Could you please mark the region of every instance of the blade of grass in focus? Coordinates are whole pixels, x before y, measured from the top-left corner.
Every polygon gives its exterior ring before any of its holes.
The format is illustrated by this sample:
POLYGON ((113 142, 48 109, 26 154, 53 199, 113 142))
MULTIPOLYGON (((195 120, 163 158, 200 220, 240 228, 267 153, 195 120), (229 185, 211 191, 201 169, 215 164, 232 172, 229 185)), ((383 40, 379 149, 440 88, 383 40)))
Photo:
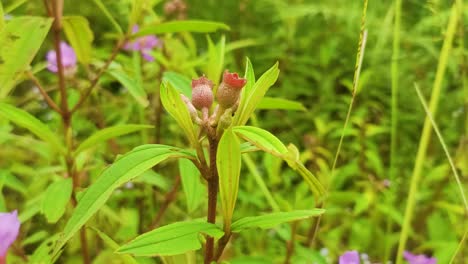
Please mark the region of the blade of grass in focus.
MULTIPOLYGON (((407 203, 405 211, 404 220, 400 236, 397 254, 396 264, 402 264, 402 257, 410 231, 411 223, 415 209, 416 196, 419 190, 420 183, 422 172, 424 162, 425 163, 427 150, 431 136, 431 126, 430 119, 426 116, 418 149, 415 163, 412 175, 411 180, 407 203)), ((452 46, 453 41, 459 16, 458 8, 461 8, 459 0, 452 5, 448 26, 438 63, 437 70, 429 106, 430 112, 435 116, 442 88, 442 84, 447 67, 448 60, 452 46)))

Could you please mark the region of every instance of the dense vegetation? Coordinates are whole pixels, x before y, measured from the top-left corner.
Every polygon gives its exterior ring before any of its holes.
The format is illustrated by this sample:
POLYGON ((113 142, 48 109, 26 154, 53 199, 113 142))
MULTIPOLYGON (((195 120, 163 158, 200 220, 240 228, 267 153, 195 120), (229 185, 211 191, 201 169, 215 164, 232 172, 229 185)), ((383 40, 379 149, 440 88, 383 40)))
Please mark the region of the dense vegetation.
POLYGON ((97 0, 89 1, 37 0, 2 0, 0 7, 0 213, 0 246, 0 263, 190 263, 339 263, 434 263, 468 263, 468 204, 465 197, 468 178, 468 57, 467 41, 468 5, 461 0, 368 1, 332 0, 327 1, 287 0, 166 0, 97 0))

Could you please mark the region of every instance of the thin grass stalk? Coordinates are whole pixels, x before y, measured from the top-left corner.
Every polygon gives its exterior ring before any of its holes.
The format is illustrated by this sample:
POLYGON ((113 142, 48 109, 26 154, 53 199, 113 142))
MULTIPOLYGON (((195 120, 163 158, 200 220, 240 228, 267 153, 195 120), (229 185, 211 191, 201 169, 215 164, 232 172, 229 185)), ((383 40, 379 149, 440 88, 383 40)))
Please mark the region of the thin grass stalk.
POLYGON ((457 169, 451 157, 447 147, 434 118, 429 109, 422 93, 419 88, 417 84, 415 82, 415 89, 421 102, 423 106, 428 119, 429 119, 434 130, 446 155, 452 170, 455 179, 461 195, 462 200, 464 204, 465 210, 465 215, 468 215, 468 203, 459 174, 458 175, 457 169))
MULTIPOLYGON (((431 124, 430 120, 427 116, 425 120, 419 145, 413 172, 412 174, 408 199, 405 211, 404 220, 400 236, 397 254, 396 264, 403 264, 402 256, 405 249, 407 240, 410 232, 411 222, 414 213, 416 196, 420 185, 421 174, 426 158, 426 154, 431 136, 431 124)), ((438 63, 436 74, 429 106, 429 109, 434 117, 436 114, 441 92, 443 79, 446 71, 449 55, 451 50, 459 15, 457 2, 453 4, 445 37, 438 63)))
MULTIPOLYGON (((396 173, 397 142, 398 136, 398 97, 399 75, 400 42, 401 18, 402 0, 394 0, 395 10, 393 36, 393 45, 391 69, 391 135, 390 158, 390 163, 389 178, 391 183, 396 183, 396 173)), ((387 217, 386 224, 386 231, 383 263, 387 263, 391 249, 391 244, 389 241, 389 235, 393 227, 393 223, 391 219, 387 217)), ((395 196, 394 191, 398 188, 392 187, 389 191, 387 199, 390 204, 392 204, 395 196)))
MULTIPOLYGON (((367 41, 367 30, 365 29, 366 21, 366 17, 368 4, 368 0, 364 0, 364 4, 361 19, 360 35, 358 48, 356 56, 356 61, 353 82, 352 96, 350 102, 342 132, 340 138, 337 150, 335 154, 330 175, 329 183, 326 186, 327 192, 329 191, 330 185, 333 181, 334 173, 341 149, 345 134, 345 131, 348 125, 357 92, 359 81, 364 55, 364 53, 367 41)), ((305 244, 310 247, 312 246, 316 236, 319 230, 319 227, 322 215, 320 215, 312 225, 309 231, 307 240, 305 244)), ((318 208, 325 208, 326 200, 319 201, 318 208)))

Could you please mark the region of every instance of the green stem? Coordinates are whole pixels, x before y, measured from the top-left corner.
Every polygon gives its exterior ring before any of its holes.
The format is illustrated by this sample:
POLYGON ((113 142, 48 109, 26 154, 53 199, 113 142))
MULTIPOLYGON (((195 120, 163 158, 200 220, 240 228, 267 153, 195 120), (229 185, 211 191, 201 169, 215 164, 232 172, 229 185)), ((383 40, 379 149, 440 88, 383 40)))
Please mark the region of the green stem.
MULTIPOLYGON (((391 86, 392 90, 391 109, 391 135, 390 158, 390 168, 389 177, 390 181, 394 186, 388 190, 388 194, 386 197, 388 204, 393 204, 395 195, 393 191, 399 188, 395 188, 396 168, 398 124, 398 95, 399 73, 398 65, 400 46, 401 16, 401 12, 402 0, 395 0, 394 3, 395 7, 395 11, 393 35, 393 48, 391 68, 391 86)), ((393 228, 393 223, 390 218, 386 218, 386 231, 383 263, 387 263, 391 249, 391 244, 388 238, 390 233, 393 228)))
MULTIPOLYGON (((422 169, 425 162, 427 149, 431 136, 431 124, 430 119, 426 116, 424 124, 417 154, 414 168, 411 179, 410 187, 401 234, 400 235, 396 264, 403 264, 402 256, 405 249, 410 230, 412 217, 414 213, 416 197, 420 183, 422 169)), ((430 112, 435 116, 437 111, 438 103, 441 94, 442 84, 447 66, 448 59, 452 46, 453 39, 455 34, 459 14, 458 10, 457 1, 452 7, 446 34, 440 56, 430 102, 429 107, 430 112)))

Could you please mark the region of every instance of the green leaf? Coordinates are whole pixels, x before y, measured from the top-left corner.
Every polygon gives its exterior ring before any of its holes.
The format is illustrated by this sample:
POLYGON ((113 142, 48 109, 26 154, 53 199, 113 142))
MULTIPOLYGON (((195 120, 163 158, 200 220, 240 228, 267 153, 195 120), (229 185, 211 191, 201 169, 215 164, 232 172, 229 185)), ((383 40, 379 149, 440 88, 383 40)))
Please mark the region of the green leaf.
POLYGON ((275 136, 269 132, 263 129, 257 127, 249 126, 236 126, 238 127, 233 127, 233 131, 239 135, 240 137, 254 145, 264 151, 279 157, 284 157, 284 155, 288 153, 287 147, 275 136))
POLYGON ((73 185, 71 177, 66 179, 62 179, 51 184, 47 189, 45 193, 44 197, 42 201, 42 208, 41 210, 47 219, 48 223, 55 223, 61 218, 65 211, 66 207, 70 200, 72 193, 73 185))
POLYGON ((164 107, 169 114, 175 119, 178 124, 182 129, 187 137, 191 145, 194 147, 198 145, 198 139, 196 134, 194 125, 193 124, 187 107, 185 103, 183 102, 179 92, 169 83, 162 82, 160 90, 160 95, 161 101, 164 107))
POLYGON ((52 23, 52 18, 36 17, 16 17, 6 23, 4 27, 0 32, 0 99, 7 96, 23 74, 21 73, 26 70, 36 54, 45 38, 46 37, 52 23))
POLYGON ((41 139, 49 143, 52 147, 61 152, 65 153, 64 147, 62 145, 55 134, 43 123, 27 112, 23 110, 8 104, 0 103, 0 116, 9 120, 19 126, 27 129, 41 139))
POLYGON ((138 147, 117 159, 114 164, 104 170, 94 183, 87 189, 79 201, 71 217, 67 223, 64 230, 61 239, 55 248, 54 253, 58 253, 61 248, 105 203, 110 197, 114 190, 123 184, 131 180, 161 162, 171 158, 191 158, 189 152, 171 146, 161 145, 153 145, 149 144, 138 147))
POLYGON ((179 159, 179 169, 182 183, 183 191, 184 191, 187 205, 188 213, 190 213, 197 209, 203 201, 205 197, 204 186, 200 181, 200 173, 197 168, 190 160, 186 159, 179 159))
POLYGON ((224 66, 225 42, 225 38, 223 35, 219 42, 215 45, 208 35, 208 61, 206 67, 205 72, 208 78, 214 82, 216 88, 218 84, 219 84, 223 70, 224 66))
POLYGON ((323 214, 326 211, 323 209, 313 209, 311 210, 299 210, 288 212, 271 213, 266 215, 250 217, 246 217, 238 220, 232 224, 232 231, 237 233, 250 228, 256 228, 267 229, 283 223, 305 219, 323 214))
POLYGON ((240 143, 237 137, 233 132, 232 129, 226 129, 219 142, 216 159, 216 163, 219 176, 219 185, 220 197, 225 226, 229 227, 231 222, 238 194, 241 165, 241 154, 240 143))
POLYGON ((197 250, 201 248, 201 244, 199 238, 199 234, 202 233, 219 239, 224 233, 214 224, 198 221, 190 221, 188 222, 180 222, 164 226, 139 236, 133 240, 119 248, 116 253, 129 254, 137 256, 165 256, 182 254, 192 250, 197 250))
POLYGON ((136 79, 131 77, 125 72, 121 69, 113 68, 112 69, 108 69, 107 72, 109 74, 123 85, 136 100, 138 103, 144 107, 147 107, 149 104, 146 93, 144 89, 136 79))
POLYGON ((302 103, 285 99, 281 98, 265 97, 260 101, 260 103, 257 108, 258 109, 271 109, 288 110, 305 111, 306 109, 302 104, 302 103))
MULTIPOLYGON (((247 83, 242 93, 239 108, 236 113, 234 117, 232 125, 234 126, 245 125, 250 117, 253 113, 268 90, 276 81, 279 74, 278 63, 276 63, 260 77, 260 79, 254 83, 250 88, 249 79, 247 79, 247 83)), ((252 78, 253 71, 248 70, 247 74, 248 74, 247 78, 252 78)), ((248 60, 248 67, 250 66, 248 60)))
POLYGON ((144 26, 135 34, 131 37, 136 37, 154 34, 174 33, 183 32, 206 33, 214 32, 218 30, 230 30, 229 26, 223 23, 209 21, 193 20, 184 20, 182 21, 174 21, 144 26))
POLYGON ((176 72, 166 71, 168 72, 164 72, 163 77, 163 82, 167 82, 171 83, 171 85, 181 93, 188 97, 190 100, 192 97, 192 95, 191 80, 183 75, 176 72))
POLYGON ((114 27, 118 33, 122 36, 124 34, 122 29, 115 19, 113 17, 109 11, 106 7, 102 2, 101 0, 93 0, 94 2, 102 12, 109 21, 114 27))
POLYGON ((90 62, 92 49, 91 45, 94 38, 94 36, 89 24, 88 20, 84 17, 80 16, 64 16, 62 22, 63 27, 65 34, 67 38, 74 50, 77 56, 78 61, 84 64, 88 64, 90 62))
POLYGON ((235 133, 245 140, 264 151, 280 158, 287 162, 290 167, 301 175, 309 186, 316 198, 320 197, 325 193, 325 189, 320 182, 300 161, 298 157, 298 150, 291 144, 289 150, 279 139, 269 132, 260 128, 249 126, 238 126, 232 128, 235 133))
MULTIPOLYGON (((94 227, 90 227, 90 229, 94 231, 99 236, 106 246, 114 251, 118 249, 119 247, 119 245, 111 238, 106 234, 98 229, 94 227)), ((138 264, 138 260, 137 262, 132 256, 127 255, 123 255, 122 257, 122 261, 126 264, 138 264)), ((114 256, 112 257, 118 256, 120 256, 114 253, 114 256)))
POLYGON ((76 155, 85 150, 93 147, 100 143, 104 142, 110 139, 144 129, 154 128, 150 125, 127 124, 129 125, 118 125, 110 127, 105 128, 95 133, 82 142, 75 151, 75 155, 76 155))

